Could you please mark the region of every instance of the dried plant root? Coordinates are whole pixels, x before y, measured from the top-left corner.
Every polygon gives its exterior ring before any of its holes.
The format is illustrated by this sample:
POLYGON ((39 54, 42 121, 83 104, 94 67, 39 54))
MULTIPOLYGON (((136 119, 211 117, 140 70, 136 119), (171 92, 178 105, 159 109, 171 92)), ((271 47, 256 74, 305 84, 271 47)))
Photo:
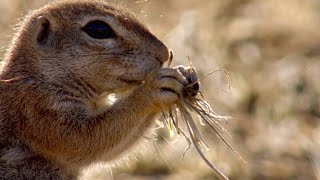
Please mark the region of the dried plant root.
MULTIPOLYGON (((209 72, 209 73, 204 76, 200 78, 196 81, 195 81, 187 86, 185 87, 188 88, 189 88, 200 82, 202 80, 210 75, 212 75, 214 73, 218 72, 222 72, 224 73, 226 78, 227 78, 228 84, 228 90, 230 90, 231 82, 230 84, 231 79, 227 71, 223 69, 215 69, 217 70, 213 70, 209 72)), ((226 92, 226 90, 222 90, 225 92, 226 92)))
MULTIPOLYGON (((181 93, 180 101, 175 108, 171 109, 168 113, 164 113, 164 116, 170 136, 172 137, 174 132, 181 134, 185 137, 188 142, 188 146, 184 152, 183 157, 187 151, 192 143, 201 157, 205 162, 221 179, 228 180, 228 178, 213 164, 206 158, 202 150, 209 150, 208 146, 195 123, 193 118, 190 112, 193 112, 197 114, 199 118, 201 124, 209 126, 210 130, 216 134, 219 139, 223 141, 238 158, 244 162, 245 162, 239 154, 228 142, 220 132, 227 135, 231 137, 227 130, 223 127, 222 122, 232 118, 227 116, 221 116, 214 112, 210 105, 205 100, 200 91, 200 86, 199 82, 203 79, 212 74, 216 72, 224 72, 228 81, 228 89, 230 89, 230 78, 227 72, 223 69, 213 70, 203 77, 199 78, 198 77, 189 57, 188 56, 190 68, 179 70, 186 78, 190 84, 185 87, 183 95, 181 93), (178 123, 181 118, 186 123, 187 129, 189 132, 190 138, 179 128, 178 123), (202 99, 195 96, 198 94, 201 94, 202 99)), ((173 54, 171 50, 169 60, 168 67, 170 67, 173 59, 173 54)))
POLYGON ((219 123, 221 122, 219 120, 223 119, 226 120, 231 118, 227 116, 220 116, 214 113, 209 104, 208 104, 203 100, 196 98, 193 99, 198 102, 194 103, 190 103, 189 101, 185 101, 186 104, 190 110, 192 110, 197 113, 200 117, 210 128, 218 137, 220 139, 226 144, 229 148, 241 161, 246 162, 240 155, 228 142, 218 131, 214 126, 215 125, 220 128, 221 131, 230 136, 232 136, 227 132, 229 131, 225 130, 219 123), (205 105, 208 111, 206 112, 202 105, 205 105))
MULTIPOLYGON (((192 111, 196 112, 204 121, 225 144, 227 144, 230 149, 239 157, 241 157, 224 138, 224 137, 220 135, 218 131, 214 128, 213 124, 219 127, 223 132, 227 132, 217 121, 221 119, 225 119, 230 117, 219 116, 213 112, 209 104, 202 100, 193 97, 191 103, 189 98, 184 98, 186 99, 181 98, 181 102, 177 106, 176 110, 171 110, 169 114, 170 120, 166 120, 167 124, 169 122, 173 124, 168 126, 173 127, 186 138, 189 144, 183 154, 184 158, 185 154, 190 147, 191 143, 194 145, 197 151, 201 157, 205 162, 221 179, 228 180, 228 178, 213 164, 206 158, 202 151, 204 149, 208 151, 209 147, 202 136, 200 131, 196 125, 190 113, 187 108, 192 111), (180 111, 180 118, 184 120, 186 124, 187 128, 189 132, 190 138, 186 136, 186 134, 179 128, 178 123, 178 113, 173 114, 172 111, 180 111)), ((170 127, 169 131, 173 129, 170 127)))
POLYGON ((220 129, 225 130, 222 132, 228 132, 217 122, 221 119, 226 119, 230 117, 218 116, 205 101, 194 97, 192 102, 190 102, 189 98, 181 99, 181 102, 178 104, 176 109, 170 111, 169 114, 170 120, 167 119, 168 115, 163 115, 167 118, 166 123, 172 123, 173 127, 175 128, 177 133, 181 133, 188 141, 188 145, 183 154, 184 158, 185 154, 190 147, 191 143, 194 145, 197 151, 201 157, 205 162, 221 179, 228 180, 228 178, 213 164, 207 159, 202 151, 204 149, 209 151, 209 148, 196 125, 188 109, 197 113, 215 133, 223 142, 227 144, 230 149, 239 157, 241 157, 224 138, 224 137, 220 135, 218 131, 214 127, 214 125, 219 125, 220 129), (179 117, 185 121, 190 137, 189 137, 180 129, 178 125, 178 121, 179 117))
POLYGON ((208 151, 209 149, 208 145, 205 142, 199 130, 195 124, 190 113, 186 110, 184 106, 179 106, 179 110, 180 110, 183 117, 188 127, 190 127, 192 130, 193 137, 196 143, 202 148, 203 148, 208 151))
POLYGON ((200 148, 201 147, 205 144, 205 143, 201 137, 202 136, 197 133, 195 133, 195 130, 198 131, 198 129, 193 127, 190 122, 193 122, 192 117, 190 120, 191 115, 186 109, 184 106, 180 106, 179 109, 184 116, 187 126, 192 142, 194 145, 197 151, 201 157, 206 163, 220 178, 225 180, 229 180, 220 170, 207 159, 200 148))

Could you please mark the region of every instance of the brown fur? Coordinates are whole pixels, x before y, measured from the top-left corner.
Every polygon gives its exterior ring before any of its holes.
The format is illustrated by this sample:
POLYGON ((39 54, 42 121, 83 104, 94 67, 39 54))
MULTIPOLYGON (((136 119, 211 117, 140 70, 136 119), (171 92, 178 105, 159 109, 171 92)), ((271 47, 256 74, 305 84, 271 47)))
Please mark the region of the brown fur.
POLYGON ((25 17, 12 41, 12 43, 5 56, 0 76, 0 179, 75 179, 83 168, 93 163, 112 160, 129 148, 138 140, 153 122, 155 117, 164 108, 174 104, 187 81, 177 70, 161 68, 162 64, 168 59, 168 51, 166 46, 152 34, 128 11, 104 2, 88 1, 64 1, 50 4, 38 10, 31 12, 25 17), (116 38, 101 40, 92 39, 80 29, 88 22, 95 19, 103 20, 108 23, 117 34, 116 38), (110 105, 106 101, 107 94, 120 93, 124 91, 131 92, 110 105))

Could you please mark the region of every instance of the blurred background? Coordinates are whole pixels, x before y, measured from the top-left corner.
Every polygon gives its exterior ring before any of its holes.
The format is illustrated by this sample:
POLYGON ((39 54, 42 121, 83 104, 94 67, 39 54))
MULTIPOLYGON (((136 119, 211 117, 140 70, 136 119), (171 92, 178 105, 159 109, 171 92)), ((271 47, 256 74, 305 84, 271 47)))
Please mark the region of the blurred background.
MULTIPOLYGON (((112 2, 119 3, 135 12, 141 20, 147 24, 150 29, 174 51, 174 60, 173 65, 188 65, 188 55, 201 77, 215 69, 223 69, 227 71, 231 79, 229 89, 227 77, 223 73, 217 72, 202 80, 202 90, 207 100, 218 114, 232 116, 232 119, 224 123, 224 127, 230 132, 232 138, 226 137, 233 146, 243 157, 248 163, 241 162, 207 127, 200 127, 210 147, 210 151, 206 152, 207 157, 231 179, 253 179, 257 180, 270 179, 304 179, 320 179, 320 38, 320 0, 314 0, 169 0, 113 0, 112 2)), ((205 164, 193 147, 183 156, 184 150, 188 145, 183 136, 175 136, 170 138, 167 130, 156 125, 152 131, 146 136, 133 155, 112 166, 101 165, 86 171, 82 179, 110 179, 123 180, 127 179, 146 180, 196 180, 217 179, 217 177, 205 164)), ((43 5, 50 1, 44 0, 0 0, 0 54, 3 54, 14 32, 14 27, 27 12, 43 5)))

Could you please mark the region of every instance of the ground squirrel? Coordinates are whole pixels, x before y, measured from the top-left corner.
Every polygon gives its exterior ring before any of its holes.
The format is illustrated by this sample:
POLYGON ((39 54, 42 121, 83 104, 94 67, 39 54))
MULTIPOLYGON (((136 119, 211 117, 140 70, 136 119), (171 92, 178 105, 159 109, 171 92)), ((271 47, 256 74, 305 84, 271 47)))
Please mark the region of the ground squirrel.
POLYGON ((177 69, 163 68, 163 63, 169 59, 168 48, 158 39, 128 11, 105 2, 84 0, 76 1, 61 1, 49 4, 42 8, 29 13, 23 20, 5 55, 0 75, 0 179, 76 179, 81 169, 93 163, 104 161, 110 161, 134 144, 152 124, 155 118, 164 108, 172 106, 177 100, 187 82, 186 78, 177 69), (106 103, 106 95, 113 93, 119 93, 123 91, 131 92, 111 104, 106 103))

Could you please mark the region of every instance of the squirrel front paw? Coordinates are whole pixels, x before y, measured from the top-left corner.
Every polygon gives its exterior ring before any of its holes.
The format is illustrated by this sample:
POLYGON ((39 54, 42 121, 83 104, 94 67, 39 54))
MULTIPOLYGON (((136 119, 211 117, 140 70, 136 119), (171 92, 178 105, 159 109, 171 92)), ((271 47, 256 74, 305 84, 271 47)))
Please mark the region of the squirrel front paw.
POLYGON ((157 101, 163 106, 170 107, 173 105, 178 101, 180 97, 183 97, 183 93, 185 88, 188 84, 188 80, 187 79, 179 70, 180 69, 172 68, 162 68, 157 75, 154 82, 155 88, 154 94, 157 101))
MULTIPOLYGON (((157 108, 161 107, 161 110, 168 109, 175 105, 180 99, 190 95, 190 88, 188 85, 193 89, 199 90, 199 84, 196 82, 197 78, 196 72, 189 67, 178 66, 174 68, 162 68, 158 71, 156 75, 155 74, 150 82, 149 80, 145 87, 149 91, 144 93, 152 94, 153 101, 157 108), (193 82, 196 85, 192 85, 193 82)), ((198 93, 191 92, 192 97, 198 93)))

